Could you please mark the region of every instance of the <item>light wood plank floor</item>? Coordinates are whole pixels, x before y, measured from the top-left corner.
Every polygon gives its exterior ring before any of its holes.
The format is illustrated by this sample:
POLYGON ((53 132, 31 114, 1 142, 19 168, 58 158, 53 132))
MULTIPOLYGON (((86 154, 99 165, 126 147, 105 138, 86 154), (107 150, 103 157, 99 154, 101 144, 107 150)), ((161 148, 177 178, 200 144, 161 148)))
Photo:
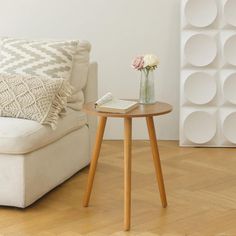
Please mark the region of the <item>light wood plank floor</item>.
POLYGON ((161 141, 159 145, 169 205, 167 209, 162 208, 156 183, 149 144, 147 141, 134 141, 133 146, 132 211, 132 232, 123 232, 123 158, 122 153, 123 143, 119 141, 105 141, 103 144, 91 200, 90 208, 82 208, 82 199, 87 179, 88 167, 81 171, 65 183, 52 191, 30 207, 23 210, 14 208, 0 207, 0 236, 29 236, 33 235, 42 236, 78 236, 82 235, 93 236, 103 236, 110 235, 117 236, 130 235, 151 236, 156 235, 167 236, 216 236, 236 236, 236 149, 212 148, 179 148, 177 142, 161 141))

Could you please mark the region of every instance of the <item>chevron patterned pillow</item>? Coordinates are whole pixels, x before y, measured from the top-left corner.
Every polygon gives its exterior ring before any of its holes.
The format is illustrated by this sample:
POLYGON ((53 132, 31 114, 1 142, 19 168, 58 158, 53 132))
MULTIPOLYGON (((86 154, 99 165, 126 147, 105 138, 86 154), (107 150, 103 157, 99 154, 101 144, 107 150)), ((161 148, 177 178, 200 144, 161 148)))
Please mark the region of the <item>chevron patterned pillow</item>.
POLYGON ((28 119, 36 121, 40 123, 49 125, 55 130, 57 122, 60 114, 65 113, 65 109, 68 98, 71 94, 72 89, 67 79, 57 78, 51 79, 51 78, 35 76, 5 75, 0 75, 0 116, 7 117, 21 118, 28 119))
POLYGON ((40 76, 44 76, 52 78, 61 78, 68 79, 70 78, 73 64, 73 58, 76 52, 78 41, 40 41, 23 39, 11 38, 2 38, 1 42, 0 59, 0 72, 8 75, 17 74, 21 75, 40 76))

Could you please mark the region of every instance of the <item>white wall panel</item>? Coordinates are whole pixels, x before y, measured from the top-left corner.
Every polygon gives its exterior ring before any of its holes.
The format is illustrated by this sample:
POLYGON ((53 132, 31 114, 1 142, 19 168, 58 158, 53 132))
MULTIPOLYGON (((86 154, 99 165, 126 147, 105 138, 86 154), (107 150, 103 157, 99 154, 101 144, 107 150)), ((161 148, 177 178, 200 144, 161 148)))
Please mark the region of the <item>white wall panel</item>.
POLYGON ((182 0, 181 13, 181 71, 180 88, 181 92, 180 97, 180 144, 183 146, 236 146, 236 13, 236 0, 182 0))

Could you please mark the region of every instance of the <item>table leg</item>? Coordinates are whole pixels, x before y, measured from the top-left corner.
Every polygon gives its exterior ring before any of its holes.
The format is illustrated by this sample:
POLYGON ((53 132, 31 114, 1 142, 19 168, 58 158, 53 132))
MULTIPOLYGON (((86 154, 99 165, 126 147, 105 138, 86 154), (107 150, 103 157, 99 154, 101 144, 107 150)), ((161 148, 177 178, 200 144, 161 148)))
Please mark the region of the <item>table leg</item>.
POLYGON ((125 118, 124 121, 124 230, 128 231, 129 230, 130 230, 131 207, 131 156, 132 136, 132 119, 130 118, 125 118))
POLYGON ((146 117, 146 120, 149 134, 151 146, 152 148, 153 159, 156 173, 156 176, 159 188, 160 195, 162 203, 163 208, 167 207, 167 201, 166 196, 164 183, 163 176, 162 172, 160 159, 159 154, 157 141, 156 136, 154 123, 152 115, 151 117, 146 117))
POLYGON ((89 202, 92 188, 95 174, 96 169, 99 156, 102 142, 103 137, 107 119, 107 117, 100 117, 99 124, 97 130, 96 136, 95 145, 93 152, 91 161, 90 166, 89 172, 87 185, 85 194, 84 199, 83 205, 84 207, 88 207, 89 202))

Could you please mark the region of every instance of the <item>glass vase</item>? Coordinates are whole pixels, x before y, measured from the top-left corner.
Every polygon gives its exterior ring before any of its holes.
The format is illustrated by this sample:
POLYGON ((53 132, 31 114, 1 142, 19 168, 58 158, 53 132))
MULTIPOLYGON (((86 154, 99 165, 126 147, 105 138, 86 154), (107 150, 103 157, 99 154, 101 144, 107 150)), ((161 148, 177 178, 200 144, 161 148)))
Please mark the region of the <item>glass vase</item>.
POLYGON ((156 102, 155 98, 155 94, 154 77, 154 71, 152 70, 141 70, 140 88, 139 101, 139 103, 144 104, 152 104, 156 102))

